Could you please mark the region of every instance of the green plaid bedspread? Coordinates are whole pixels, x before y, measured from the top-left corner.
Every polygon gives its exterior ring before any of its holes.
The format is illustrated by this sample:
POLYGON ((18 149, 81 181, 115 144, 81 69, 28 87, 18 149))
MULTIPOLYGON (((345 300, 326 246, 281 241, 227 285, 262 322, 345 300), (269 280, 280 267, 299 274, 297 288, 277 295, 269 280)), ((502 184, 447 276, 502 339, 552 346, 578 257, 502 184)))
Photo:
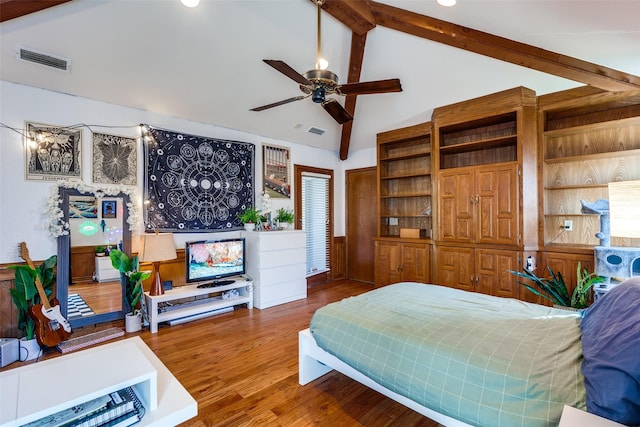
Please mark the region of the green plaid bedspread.
POLYGON ((557 425, 564 405, 585 409, 585 389, 581 372, 582 352, 579 314, 511 299, 493 297, 439 286, 414 283, 399 283, 330 304, 316 311, 311 321, 310 330, 319 346, 387 388, 424 406, 474 426, 532 427, 557 425))

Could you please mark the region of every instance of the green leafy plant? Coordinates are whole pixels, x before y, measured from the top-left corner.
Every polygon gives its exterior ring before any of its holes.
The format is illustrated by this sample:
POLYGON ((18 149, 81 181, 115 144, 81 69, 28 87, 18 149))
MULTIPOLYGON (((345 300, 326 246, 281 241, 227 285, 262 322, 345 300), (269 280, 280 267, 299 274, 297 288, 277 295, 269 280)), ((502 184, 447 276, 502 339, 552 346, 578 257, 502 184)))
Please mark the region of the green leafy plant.
POLYGON ((29 314, 29 309, 32 305, 41 303, 40 298, 35 283, 36 275, 39 276, 45 292, 49 296, 53 291, 53 286, 55 282, 55 274, 54 270, 57 263, 57 256, 53 255, 38 266, 35 270, 26 265, 21 265, 9 266, 8 268, 15 270, 14 288, 10 288, 10 293, 18 314, 18 329, 26 340, 35 339, 35 323, 29 314))
POLYGON ((276 216, 276 220, 282 223, 293 223, 294 221, 294 216, 293 211, 289 208, 279 208, 277 211, 276 216))
POLYGON ((588 307, 589 301, 589 293, 593 285, 605 280, 601 277, 594 274, 596 273, 588 273, 586 269, 582 269, 580 262, 578 262, 577 271, 577 284, 572 294, 570 294, 566 285, 564 278, 560 272, 556 273, 548 266, 549 278, 539 277, 529 270, 523 268, 523 272, 509 271, 510 273, 531 281, 532 285, 524 282, 518 282, 534 294, 546 299, 559 306, 576 308, 580 309, 588 307))
POLYGON ((259 223, 261 218, 261 214, 260 210, 259 210, 254 207, 248 207, 241 213, 237 214, 238 219, 244 224, 251 223, 255 224, 259 223))
POLYGON ((111 260, 112 266, 121 273, 121 280, 124 290, 125 299, 132 315, 135 315, 138 303, 143 293, 142 281, 151 276, 151 272, 147 271, 139 271, 139 264, 137 255, 130 258, 122 251, 115 249, 110 251, 109 255, 111 260))
POLYGON ((96 246, 94 249, 94 250, 96 254, 103 253, 107 250, 107 246, 102 246, 102 245, 100 246, 96 246))

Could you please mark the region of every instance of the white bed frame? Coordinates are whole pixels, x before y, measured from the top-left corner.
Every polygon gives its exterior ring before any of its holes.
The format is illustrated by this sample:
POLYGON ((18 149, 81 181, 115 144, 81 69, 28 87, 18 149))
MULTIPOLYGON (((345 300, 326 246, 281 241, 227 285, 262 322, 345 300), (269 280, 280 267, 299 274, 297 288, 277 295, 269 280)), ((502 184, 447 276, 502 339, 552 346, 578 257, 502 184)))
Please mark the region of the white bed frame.
POLYGON ((384 387, 340 360, 334 356, 326 352, 317 345, 309 330, 310 329, 306 329, 299 332, 299 381, 300 385, 305 385, 333 370, 336 370, 370 388, 375 390, 409 408, 447 427, 473 427, 468 424, 464 423, 425 407, 384 387))

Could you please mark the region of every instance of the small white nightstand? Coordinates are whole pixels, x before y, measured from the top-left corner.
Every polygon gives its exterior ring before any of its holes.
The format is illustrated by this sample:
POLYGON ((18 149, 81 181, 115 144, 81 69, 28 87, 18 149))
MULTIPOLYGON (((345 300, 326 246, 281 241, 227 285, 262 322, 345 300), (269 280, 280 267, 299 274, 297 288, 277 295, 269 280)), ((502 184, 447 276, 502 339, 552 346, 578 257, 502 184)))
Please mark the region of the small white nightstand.
POLYGON ((100 257, 96 256, 95 259, 95 277, 96 281, 100 282, 116 280, 119 280, 120 276, 119 271, 113 268, 110 257, 108 256, 104 256, 100 257))

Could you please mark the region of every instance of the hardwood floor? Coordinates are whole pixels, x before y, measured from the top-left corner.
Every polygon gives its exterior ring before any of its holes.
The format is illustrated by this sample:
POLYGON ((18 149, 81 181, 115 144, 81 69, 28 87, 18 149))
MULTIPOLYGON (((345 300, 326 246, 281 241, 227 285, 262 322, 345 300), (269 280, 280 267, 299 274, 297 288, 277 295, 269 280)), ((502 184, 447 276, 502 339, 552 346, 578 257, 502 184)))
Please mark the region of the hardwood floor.
MULTIPOLYGON (((144 330, 140 336, 198 402, 198 416, 186 422, 183 426, 207 427, 212 426, 327 426, 334 427, 357 426, 403 426, 437 427, 436 423, 339 373, 332 372, 303 387, 298 384, 298 331, 307 328, 311 317, 316 309, 328 303, 371 290, 373 285, 355 281, 343 280, 311 287, 307 299, 261 310, 241 308, 229 313, 172 326, 161 324, 157 335, 144 330)), ((116 326, 123 327, 123 321, 99 325, 97 329, 116 326)), ((92 326, 73 331, 78 335, 94 331, 92 326)), ((61 356, 54 350, 49 350, 45 358, 61 356)), ((126 338, 137 334, 124 334, 126 338)))
POLYGON ((107 282, 84 282, 71 284, 68 289, 69 294, 76 294, 80 295, 91 309, 97 314, 112 312, 121 310, 122 304, 122 288, 119 281, 111 281, 107 282))
POLYGON ((316 309, 330 302, 371 290, 373 285, 344 280, 311 287, 307 300, 294 302, 262 310, 242 309, 226 314, 179 325, 160 327, 158 334, 142 333, 142 338, 187 389, 198 402, 198 417, 184 424, 191 426, 437 426, 434 422, 338 373, 333 372, 303 387, 298 384, 298 331, 307 327, 310 319, 316 309))

